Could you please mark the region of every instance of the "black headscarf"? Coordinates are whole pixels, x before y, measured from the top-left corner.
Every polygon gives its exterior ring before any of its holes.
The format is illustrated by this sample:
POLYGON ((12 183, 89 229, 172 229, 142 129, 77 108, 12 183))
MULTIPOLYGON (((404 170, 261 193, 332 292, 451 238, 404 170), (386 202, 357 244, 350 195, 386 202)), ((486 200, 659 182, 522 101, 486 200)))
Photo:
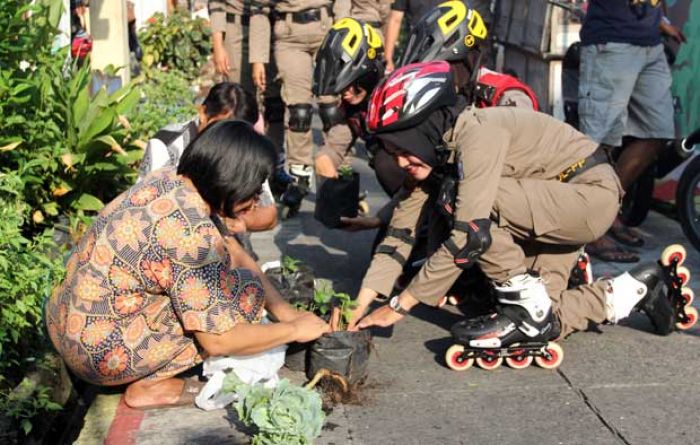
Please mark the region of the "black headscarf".
POLYGON ((376 137, 414 155, 432 167, 438 167, 440 162, 436 148, 443 145, 443 134, 453 127, 460 113, 466 108, 467 102, 463 96, 459 95, 457 101, 454 105, 443 107, 433 112, 427 119, 412 127, 391 132, 379 133, 376 137))

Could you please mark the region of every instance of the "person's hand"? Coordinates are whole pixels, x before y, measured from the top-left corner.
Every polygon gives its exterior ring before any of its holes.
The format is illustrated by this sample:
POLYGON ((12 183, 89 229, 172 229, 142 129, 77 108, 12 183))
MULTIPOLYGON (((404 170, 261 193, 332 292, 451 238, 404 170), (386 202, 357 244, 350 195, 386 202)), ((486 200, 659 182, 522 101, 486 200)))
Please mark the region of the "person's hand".
POLYGON ((361 319, 356 325, 356 329, 365 329, 371 327, 371 326, 386 327, 390 326, 404 318, 404 316, 395 311, 387 304, 375 310, 361 319))
POLYGON ((678 43, 684 43, 688 41, 686 37, 681 30, 671 24, 662 21, 660 26, 661 32, 667 35, 678 43))
POLYGON ((252 80, 256 87, 263 91, 266 89, 266 81, 265 64, 260 62, 252 63, 252 80))
POLYGON ((305 312, 293 320, 291 322, 295 329, 294 340, 300 343, 303 343, 315 340, 324 334, 331 331, 330 326, 323 320, 314 314, 309 312, 305 312))
POLYGON ((341 224, 340 229, 352 232, 375 229, 381 227, 381 220, 377 217, 365 217, 360 216, 356 217, 340 217, 341 224))
POLYGON ((223 46, 215 44, 213 47, 213 59, 217 73, 225 76, 229 76, 230 66, 230 61, 227 53, 223 46))

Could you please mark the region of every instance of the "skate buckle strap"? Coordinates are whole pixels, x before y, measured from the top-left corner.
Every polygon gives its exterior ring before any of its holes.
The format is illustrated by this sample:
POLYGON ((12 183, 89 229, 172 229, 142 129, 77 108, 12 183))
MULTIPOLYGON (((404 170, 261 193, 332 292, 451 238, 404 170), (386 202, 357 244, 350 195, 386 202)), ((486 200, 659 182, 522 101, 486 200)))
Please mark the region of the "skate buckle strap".
POLYGON ((585 158, 578 160, 570 165, 557 175, 557 179, 561 182, 568 182, 575 177, 596 166, 606 163, 611 163, 609 153, 603 146, 599 146, 592 154, 585 158))
POLYGON ((411 230, 407 228, 402 229, 398 229, 393 227, 389 227, 386 233, 386 237, 393 237, 399 239, 407 244, 413 245, 415 242, 415 238, 411 234, 411 230))
POLYGON ((377 254, 384 254, 388 255, 402 266, 404 265, 407 259, 401 254, 397 250, 397 246, 391 246, 382 244, 378 246, 375 252, 377 254))

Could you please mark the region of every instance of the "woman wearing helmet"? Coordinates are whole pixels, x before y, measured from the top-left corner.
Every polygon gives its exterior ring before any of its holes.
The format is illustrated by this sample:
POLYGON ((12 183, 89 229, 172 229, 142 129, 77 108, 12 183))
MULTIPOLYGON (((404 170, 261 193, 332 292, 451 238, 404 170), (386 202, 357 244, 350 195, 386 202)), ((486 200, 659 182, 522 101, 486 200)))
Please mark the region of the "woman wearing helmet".
POLYGON ((649 312, 660 332, 672 325, 672 319, 650 309, 664 301, 645 280, 658 275, 656 269, 628 273, 616 278, 565 290, 568 276, 580 246, 602 235, 616 217, 621 193, 620 183, 604 151, 597 144, 568 125, 545 114, 513 107, 467 108, 465 97, 456 94, 452 85, 453 75, 448 63, 441 61, 407 66, 394 71, 373 93, 368 111, 368 126, 418 185, 408 191, 393 213, 386 240, 377 249, 358 295, 358 317, 378 294, 389 296, 416 235, 416 230, 431 211, 426 204, 434 190, 431 179, 438 171, 451 168, 457 171, 457 192, 449 237, 432 253, 410 284, 397 297, 360 320, 356 327, 388 326, 402 319, 418 302, 435 305, 465 268, 477 263, 494 286, 500 312, 483 318, 461 322, 453 327, 454 337, 479 357, 518 342, 540 342, 526 356, 562 357, 546 342, 587 327, 588 322, 617 321, 627 316, 636 304, 649 312))
POLYGON ((479 107, 500 106, 519 106, 539 110, 535 93, 526 85, 514 77, 487 69, 481 66, 482 58, 481 46, 486 43, 487 28, 479 12, 466 6, 464 2, 457 0, 452 0, 442 3, 425 14, 413 29, 402 57, 398 66, 403 66, 413 63, 441 60, 449 62, 452 68, 457 90, 468 98, 469 102, 479 107))
MULTIPOLYGON (((325 116, 329 124, 347 123, 352 130, 354 138, 350 145, 339 146, 328 143, 320 150, 315 159, 315 167, 317 175, 324 178, 338 178, 338 168, 349 163, 348 155, 357 137, 364 139, 367 150, 373 157, 373 166, 380 184, 391 197, 400 187, 405 177, 403 170, 399 169, 392 157, 378 147, 366 131, 365 118, 369 96, 384 74, 383 47, 380 35, 374 28, 364 22, 350 18, 338 20, 327 34, 317 54, 312 87, 314 95, 341 95, 341 105, 337 116, 325 116)), ((388 222, 388 216, 382 215, 391 211, 387 210, 377 217, 342 218, 346 229, 377 228, 383 219, 388 222)))

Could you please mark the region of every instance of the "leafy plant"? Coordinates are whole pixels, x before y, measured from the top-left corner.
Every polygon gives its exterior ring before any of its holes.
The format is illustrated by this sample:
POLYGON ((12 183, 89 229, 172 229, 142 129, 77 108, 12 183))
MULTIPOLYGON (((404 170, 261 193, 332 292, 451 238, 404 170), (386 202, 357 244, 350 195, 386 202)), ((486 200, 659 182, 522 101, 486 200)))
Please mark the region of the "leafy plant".
POLYGON ((340 178, 347 179, 352 179, 354 172, 353 168, 350 166, 341 166, 338 170, 338 174, 340 178))
POLYGON ((335 292, 331 281, 324 279, 318 279, 314 291, 314 297, 307 309, 321 316, 325 316, 335 310, 339 313, 339 317, 336 321, 332 319, 334 330, 346 330, 348 325, 352 317, 352 312, 358 305, 357 301, 352 299, 349 294, 340 292, 335 292))
POLYGON ((270 445, 274 444, 295 445, 310 445, 315 438, 320 436, 325 419, 320 395, 312 389, 298 386, 291 383, 286 379, 282 379, 275 388, 267 388, 262 384, 249 385, 242 382, 233 371, 226 376, 223 385, 223 391, 238 393, 238 400, 235 407, 240 420, 247 426, 255 426, 257 431, 252 441, 252 445, 270 445))
MULTIPOLYGON (((0 172, 17 171, 24 185, 24 199, 28 205, 30 232, 36 233, 55 222, 61 213, 72 217, 75 228, 80 221, 87 223, 90 215, 131 184, 137 175, 132 165, 143 155, 129 135, 128 123, 124 117, 138 100, 139 94, 131 84, 109 95, 104 87, 91 98, 90 89, 91 71, 88 63, 80 67, 67 63, 67 48, 52 52, 51 43, 57 31, 54 12, 63 3, 59 0, 45 0, 38 3, 29 19, 24 17, 27 8, 16 8, 10 19, 5 15, 0 15, 0 20, 9 20, 7 27, 22 35, 37 36, 34 45, 24 44, 14 50, 12 58, 17 64, 0 64, 0 113, 4 116, 0 136, 0 172)), ((15 38, 6 34, 3 28, 1 41, 15 38)))
POLYGON ((170 124, 180 123, 193 118, 196 114, 197 110, 194 104, 196 95, 189 82, 181 72, 175 70, 171 71, 152 70, 147 72, 144 80, 139 86, 141 97, 139 102, 127 117, 131 127, 131 133, 136 139, 145 140, 150 139, 157 131, 170 124))
POLYGON ((8 373, 8 369, 22 366, 22 358, 29 356, 38 348, 42 347, 46 340, 43 336, 42 305, 43 301, 50 293, 54 285, 59 282, 63 275, 63 266, 60 256, 56 255, 57 247, 51 238, 52 232, 46 231, 31 240, 24 237, 21 232, 26 212, 26 205, 22 200, 22 180, 15 174, 0 174, 0 254, 0 384, 8 373))
POLYGON ((169 70, 178 70, 185 74, 190 80, 198 76, 201 67, 207 60, 211 53, 210 31, 205 21, 200 18, 192 19, 187 11, 176 11, 166 18, 162 13, 155 14, 147 20, 148 25, 139 35, 139 40, 144 52, 143 63, 146 68, 161 68, 169 70))
POLYGON ((61 405, 51 400, 51 391, 49 387, 37 384, 28 378, 24 378, 18 386, 12 391, 0 391, 0 412, 18 424, 25 436, 30 434, 34 426, 31 420, 49 411, 57 411, 63 408, 61 405))
POLYGON ((282 260, 282 274, 285 279, 289 279, 299 272, 301 263, 301 261, 292 257, 288 256, 284 256, 282 260))

